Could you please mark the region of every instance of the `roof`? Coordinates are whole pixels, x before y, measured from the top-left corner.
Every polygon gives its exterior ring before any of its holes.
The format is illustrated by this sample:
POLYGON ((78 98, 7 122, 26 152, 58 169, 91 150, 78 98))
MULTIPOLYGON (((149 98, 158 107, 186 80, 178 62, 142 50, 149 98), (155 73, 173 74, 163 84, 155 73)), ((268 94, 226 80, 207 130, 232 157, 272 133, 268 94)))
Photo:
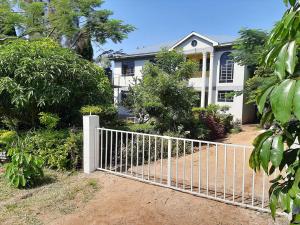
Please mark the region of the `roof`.
POLYGON ((205 36, 195 32, 191 32, 191 33, 178 40, 174 41, 171 41, 157 45, 147 46, 135 49, 135 50, 127 54, 116 56, 112 58, 126 58, 143 57, 152 56, 154 55, 162 49, 164 48, 172 50, 178 46, 183 42, 189 38, 194 35, 200 37, 200 38, 212 43, 214 47, 215 46, 220 47, 227 46, 231 46, 232 44, 236 39, 235 37, 224 35, 214 35, 209 36, 207 35, 205 36))

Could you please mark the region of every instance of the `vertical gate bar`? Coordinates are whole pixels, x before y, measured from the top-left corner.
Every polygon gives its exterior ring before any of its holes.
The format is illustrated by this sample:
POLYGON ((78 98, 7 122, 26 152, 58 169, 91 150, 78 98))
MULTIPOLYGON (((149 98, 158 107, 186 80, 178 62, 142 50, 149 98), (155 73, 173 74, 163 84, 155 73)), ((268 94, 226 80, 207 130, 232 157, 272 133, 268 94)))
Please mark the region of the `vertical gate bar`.
POLYGON ((176 187, 178 187, 178 142, 179 142, 177 138, 176 143, 176 187))
POLYGON ((162 183, 163 173, 163 148, 164 150, 163 141, 163 137, 161 137, 161 157, 160 172, 160 183, 162 183))
POLYGON ((185 150, 186 146, 186 141, 184 140, 183 148, 184 150, 184 154, 183 169, 183 189, 185 189, 185 181, 186 167, 186 154, 185 150))
POLYGON ((142 145, 143 143, 142 150, 142 179, 144 179, 144 164, 145 152, 144 154, 145 150, 145 135, 143 135, 142 138, 142 145))
POLYGON ((100 161, 100 168, 104 168, 102 167, 103 165, 103 131, 101 128, 100 134, 101 138, 100 136, 100 143, 101 141, 100 148, 100 156, 101 160, 100 161))
POLYGON ((226 181, 227 167, 227 145, 225 145, 225 151, 224 155, 225 153, 224 158, 224 194, 223 198, 226 199, 226 181))
POLYGON ((150 169, 151 155, 151 137, 149 134, 148 147, 148 179, 150 182, 150 169))
POLYGON ((134 147, 133 149, 134 141, 134 135, 135 134, 131 133, 131 175, 133 175, 133 155, 134 147))
POLYGON ((110 152, 110 170, 112 170, 112 154, 113 140, 113 131, 109 132, 111 133, 111 139, 110 152))
POLYGON ((243 151, 243 169, 242 184, 242 203, 244 203, 245 193, 244 194, 245 190, 245 166, 246 154, 246 150, 244 146, 243 151))
POLYGON ((255 187, 255 173, 253 169, 252 172, 252 203, 251 203, 253 207, 254 205, 254 201, 255 187))
POLYGON ((218 144, 216 144, 215 147, 215 199, 217 196, 217 185, 218 169, 218 144))
POLYGON ((169 136, 168 139, 168 161, 167 168, 168 166, 167 175, 167 184, 170 188, 171 184, 171 176, 172 178, 171 169, 171 163, 172 163, 171 159, 172 155, 171 157, 172 144, 172 140, 169 136))
POLYGON ((265 173, 266 172, 262 171, 263 175, 263 178, 262 183, 263 181, 262 188, 262 201, 261 208, 264 208, 264 204, 265 192, 265 173))
POLYGON ((115 143, 116 147, 115 148, 115 173, 117 170, 117 159, 118 145, 118 132, 116 132, 116 136, 115 143))
POLYGON ((121 140, 120 147, 120 173, 122 173, 122 167, 123 153, 122 155, 123 147, 123 132, 120 132, 121 138, 120 142, 121 140))
POLYGON ((139 135, 137 134, 136 136, 137 140, 137 144, 136 142, 137 147, 137 151, 136 160, 137 160, 136 165, 136 178, 138 175, 138 169, 139 161, 138 163, 139 157, 139 135))
POLYGON ((105 141, 106 139, 105 143, 106 147, 105 148, 105 169, 107 169, 107 161, 108 155, 107 157, 108 149, 108 132, 106 129, 106 134, 105 141))
POLYGON ((233 154, 234 152, 233 161, 233 203, 235 200, 235 186, 236 172, 236 147, 234 147, 233 152, 234 150, 233 154))
POLYGON ((201 152, 202 144, 199 140, 199 155, 198 168, 199 172, 198 170, 198 183, 199 189, 198 187, 198 192, 201 193, 201 152))
POLYGON ((207 148, 206 161, 206 168, 207 166, 206 171, 207 173, 206 176, 207 174, 206 179, 206 190, 207 188, 206 193, 208 196, 209 192, 209 148, 210 144, 208 143, 207 142, 207 146, 206 150, 207 148))
POLYGON ((126 155, 125 159, 126 157, 125 161, 126 159, 125 166, 125 171, 126 175, 128 171, 127 172, 128 168, 128 132, 126 132, 126 138, 125 149, 126 155))
POLYGON ((191 191, 193 191, 193 152, 194 154, 193 145, 194 144, 192 140, 191 143, 191 169, 190 167, 191 173, 191 182, 190 180, 191 184, 191 191))
POLYGON ((157 138, 155 135, 154 139, 155 145, 154 143, 155 147, 153 148, 155 148, 154 153, 154 182, 156 182, 156 173, 157 159, 157 138))

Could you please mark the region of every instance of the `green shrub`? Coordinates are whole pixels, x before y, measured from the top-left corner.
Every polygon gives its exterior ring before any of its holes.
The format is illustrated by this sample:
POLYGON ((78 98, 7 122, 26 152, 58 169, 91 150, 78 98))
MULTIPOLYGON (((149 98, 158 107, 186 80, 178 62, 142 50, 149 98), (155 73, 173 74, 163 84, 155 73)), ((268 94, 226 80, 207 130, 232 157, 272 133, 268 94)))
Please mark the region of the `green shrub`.
POLYGON ((61 117, 60 126, 65 127, 72 125, 81 125, 81 116, 79 111, 82 106, 89 104, 111 104, 113 92, 109 80, 105 74, 103 69, 95 64, 83 59, 71 50, 60 47, 58 43, 50 39, 41 39, 27 40, 20 39, 16 40, 10 40, 0 46, 0 117, 6 116, 10 121, 17 119, 21 128, 29 128, 38 127, 39 123, 39 113, 44 112, 55 113, 61 117))
POLYGON ((6 164, 5 169, 5 175, 8 180, 10 184, 18 188, 25 187, 30 187, 36 185, 41 179, 44 175, 42 170, 43 162, 41 158, 32 154, 32 149, 30 144, 30 140, 26 139, 22 141, 18 141, 9 149, 7 154, 10 159, 10 162, 6 164))
POLYGON ((39 112, 39 117, 40 123, 46 127, 47 129, 51 129, 55 128, 60 120, 59 116, 55 114, 42 112, 40 114, 39 112))
POLYGON ((129 131, 141 133, 145 133, 152 134, 157 133, 155 125, 154 125, 150 123, 135 124, 133 123, 127 123, 127 128, 129 131))
MULTIPOLYGON (((234 117, 230 114, 226 112, 230 109, 229 108, 228 106, 221 106, 213 104, 211 104, 206 107, 208 108, 202 108, 198 107, 192 109, 193 115, 196 121, 197 126, 199 127, 197 132, 196 133, 202 134, 204 135, 200 135, 205 139, 209 139, 212 140, 221 138, 225 137, 228 132, 232 129, 233 118, 234 117)), ((195 130, 197 131, 197 127, 195 130)))
POLYGON ((15 131, 5 130, 0 130, 0 145, 5 145, 10 143, 16 138, 17 134, 15 131))
POLYGON ((34 154, 44 160, 44 165, 52 169, 65 170, 71 170, 80 167, 82 158, 82 132, 78 132, 65 130, 61 130, 57 131, 53 130, 40 130, 38 131, 31 132, 30 137, 31 144, 34 150, 34 154))
POLYGON ((116 123, 117 119, 117 108, 113 105, 86 105, 81 108, 80 111, 82 115, 98 115, 100 120, 101 125, 105 125, 109 124, 116 123))

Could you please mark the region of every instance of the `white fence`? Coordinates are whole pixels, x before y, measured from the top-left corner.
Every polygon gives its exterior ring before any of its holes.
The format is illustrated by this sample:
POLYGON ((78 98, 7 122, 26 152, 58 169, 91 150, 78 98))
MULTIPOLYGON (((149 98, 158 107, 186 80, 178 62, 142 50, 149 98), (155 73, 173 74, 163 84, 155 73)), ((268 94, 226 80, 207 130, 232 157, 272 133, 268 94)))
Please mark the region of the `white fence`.
POLYGON ((135 179, 157 185, 228 203, 262 211, 269 211, 268 206, 268 191, 269 185, 268 178, 263 172, 255 174, 248 166, 248 161, 253 147, 249 146, 219 143, 197 140, 123 131, 103 128, 98 127, 99 121, 96 116, 86 116, 84 119, 84 166, 85 172, 89 173, 96 169, 135 179))

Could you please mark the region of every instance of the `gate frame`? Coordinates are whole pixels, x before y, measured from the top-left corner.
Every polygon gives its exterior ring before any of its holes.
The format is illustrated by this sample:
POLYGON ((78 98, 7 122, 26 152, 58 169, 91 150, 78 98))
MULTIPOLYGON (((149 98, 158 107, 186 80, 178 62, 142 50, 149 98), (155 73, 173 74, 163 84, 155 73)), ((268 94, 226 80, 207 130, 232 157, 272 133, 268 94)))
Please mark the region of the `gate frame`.
MULTIPOLYGON (((270 209, 247 205, 247 204, 229 201, 225 199, 220 199, 204 194, 178 188, 171 185, 171 170, 172 172, 171 163, 171 150, 172 148, 171 137, 167 136, 163 136, 168 142, 168 149, 167 172, 167 184, 162 184, 146 180, 112 171, 100 168, 100 160, 99 131, 100 125, 99 120, 99 116, 95 115, 88 115, 83 117, 83 163, 84 173, 89 174, 93 172, 98 170, 106 172, 122 177, 128 178, 150 184, 158 186, 172 189, 180 192, 192 194, 192 195, 202 197, 220 202, 226 203, 230 205, 234 205, 259 211, 261 212, 270 213, 270 209)), ((292 214, 288 215, 285 213, 277 211, 277 215, 285 216, 289 218, 292 214)))

